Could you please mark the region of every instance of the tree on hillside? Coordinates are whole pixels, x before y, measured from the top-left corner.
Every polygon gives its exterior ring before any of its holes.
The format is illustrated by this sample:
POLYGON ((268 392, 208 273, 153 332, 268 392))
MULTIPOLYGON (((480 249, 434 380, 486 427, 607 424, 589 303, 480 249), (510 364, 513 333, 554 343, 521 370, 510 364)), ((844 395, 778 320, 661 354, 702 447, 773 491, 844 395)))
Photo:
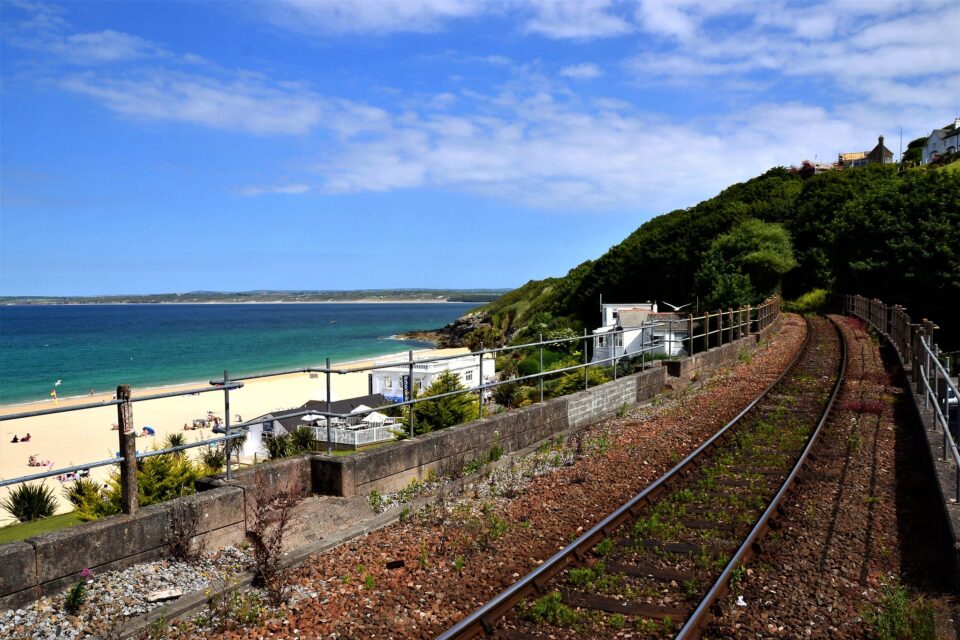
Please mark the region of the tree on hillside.
MULTIPOLYGON (((472 394, 464 393, 439 398, 414 404, 415 428, 416 434, 421 434, 459 424, 478 416, 478 407, 476 398, 472 394)), ((443 371, 419 398, 424 398, 467 389, 456 373, 449 371, 443 371)))
POLYGON ((728 232, 715 238, 704 256, 697 278, 699 290, 704 293, 705 302, 709 308, 725 308, 758 303, 778 289, 781 277, 796 265, 789 233, 780 224, 763 222, 752 217, 744 220, 728 232))

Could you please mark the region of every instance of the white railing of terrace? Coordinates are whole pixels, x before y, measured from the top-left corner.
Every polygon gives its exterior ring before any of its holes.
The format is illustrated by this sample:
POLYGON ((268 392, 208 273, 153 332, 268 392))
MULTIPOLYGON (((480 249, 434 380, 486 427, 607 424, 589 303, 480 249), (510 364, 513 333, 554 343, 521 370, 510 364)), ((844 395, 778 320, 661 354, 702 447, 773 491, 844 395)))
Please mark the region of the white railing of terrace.
POLYGON ((877 299, 868 299, 859 295, 847 295, 845 299, 845 312, 863 320, 875 330, 886 337, 898 352, 905 367, 909 365, 918 396, 922 396, 923 410, 933 410, 933 427, 939 429, 942 437, 941 460, 953 460, 955 468, 955 499, 960 503, 960 453, 950 426, 951 413, 959 410, 960 392, 941 361, 941 350, 933 340, 934 331, 940 327, 925 319, 920 323, 913 323, 905 308, 898 305, 888 305, 877 299))
MULTIPOLYGON (((115 405, 118 409, 120 455, 116 457, 23 476, 0 480, 0 487, 8 486, 103 466, 119 464, 124 495, 122 505, 123 513, 133 513, 137 510, 136 461, 145 458, 202 446, 224 444, 226 457, 226 478, 232 477, 231 441, 244 436, 231 428, 230 392, 243 387, 243 381, 301 373, 324 374, 326 387, 326 410, 306 409, 296 412, 285 412, 285 418, 315 414, 326 420, 326 437, 317 439, 326 442, 327 454, 332 453, 334 443, 347 444, 354 442, 373 443, 377 435, 374 429, 357 430, 357 438, 334 436, 334 423, 376 411, 394 409, 462 394, 476 394, 478 398, 478 417, 484 417, 486 392, 502 385, 538 381, 540 401, 544 401, 544 380, 582 369, 584 390, 589 388, 589 368, 611 366, 614 380, 623 361, 639 361, 639 368, 645 368, 653 353, 663 348, 663 343, 652 338, 642 344, 639 350, 628 355, 615 354, 610 357, 591 361, 588 355, 595 335, 585 330, 583 336, 543 340, 542 334, 537 342, 479 350, 470 353, 415 359, 413 351, 408 351, 407 360, 401 362, 408 370, 407 378, 412 385, 414 369, 466 357, 479 359, 479 384, 466 389, 428 396, 411 397, 410 390, 405 388, 404 401, 374 408, 361 413, 338 413, 331 411, 331 377, 397 367, 397 361, 381 362, 368 366, 333 368, 328 357, 323 367, 307 367, 232 377, 225 370, 222 379, 211 380, 209 388, 197 388, 133 397, 129 385, 120 385, 115 400, 50 408, 0 415, 0 422, 115 405), (225 436, 142 453, 136 451, 133 436, 133 403, 220 390, 224 395, 225 436), (483 364, 485 357, 512 351, 530 352, 539 351, 539 372, 503 380, 484 381, 483 364), (544 369, 544 349, 582 342, 583 363, 553 369, 544 369)), ((687 337, 675 339, 685 345, 688 354, 729 343, 767 328, 781 317, 780 297, 774 297, 757 306, 749 306, 675 320, 653 321, 644 327, 668 327, 672 336, 674 331, 685 331, 687 337)), ((415 434, 415 412, 408 411, 407 428, 411 437, 415 434)), ((612 337, 637 328, 611 330, 603 335, 612 337)), ((314 427, 314 434, 322 435, 324 427, 314 427)))

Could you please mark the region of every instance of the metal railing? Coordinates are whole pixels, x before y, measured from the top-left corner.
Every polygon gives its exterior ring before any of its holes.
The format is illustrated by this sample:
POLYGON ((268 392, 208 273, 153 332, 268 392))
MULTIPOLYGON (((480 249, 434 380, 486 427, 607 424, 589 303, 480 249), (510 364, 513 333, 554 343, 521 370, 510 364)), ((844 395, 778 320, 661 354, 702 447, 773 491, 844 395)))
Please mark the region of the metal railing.
POLYGON ((899 354, 905 367, 909 367, 917 394, 923 398, 923 410, 933 409, 933 426, 941 431, 941 460, 946 461, 952 459, 955 467, 955 499, 960 503, 960 453, 950 426, 952 413, 960 411, 960 392, 941 361, 942 351, 933 340, 933 334, 939 328, 926 318, 920 323, 913 323, 905 308, 899 305, 888 305, 877 299, 868 299, 859 295, 846 295, 845 300, 845 312, 863 320, 875 330, 886 337, 899 354))
MULTIPOLYGON (((750 306, 681 319, 653 320, 639 328, 652 330, 637 350, 591 361, 588 353, 597 335, 585 330, 582 336, 547 339, 540 336, 536 342, 483 349, 466 354, 462 353, 414 359, 414 351, 408 351, 406 360, 378 361, 370 365, 333 367, 327 357, 324 367, 306 367, 231 377, 225 370, 222 379, 209 381, 210 387, 193 388, 132 397, 120 397, 120 387, 116 398, 107 401, 60 406, 1 415, 0 422, 117 405, 120 437, 120 456, 2 480, 0 487, 116 464, 127 470, 123 476, 135 475, 135 462, 153 456, 223 443, 226 457, 226 478, 232 478, 230 442, 245 435, 232 430, 260 423, 260 419, 232 425, 230 419, 230 392, 241 389, 244 381, 302 373, 325 375, 326 410, 314 408, 283 412, 284 419, 315 414, 325 423, 326 438, 322 437, 325 427, 302 425, 311 429, 317 441, 326 441, 327 452, 331 454, 335 444, 360 446, 374 442, 377 434, 363 434, 374 429, 407 429, 411 438, 415 433, 416 411, 406 410, 407 424, 347 431, 335 428, 338 423, 377 411, 394 410, 457 395, 476 394, 478 398, 478 418, 484 417, 486 400, 490 391, 502 385, 537 382, 541 403, 545 396, 544 381, 579 370, 583 370, 583 389, 589 389, 589 368, 610 367, 614 380, 623 361, 639 362, 639 369, 645 368, 656 352, 666 348, 670 354, 678 341, 691 354, 728 343, 765 329, 780 318, 780 299, 775 297, 754 308, 750 306), (139 452, 123 438, 133 426, 132 403, 198 394, 208 392, 224 393, 225 435, 179 446, 139 452), (404 400, 372 408, 359 413, 339 413, 331 410, 331 382, 333 376, 393 369, 399 365, 406 366, 409 385, 404 390, 404 400), (416 395, 413 372, 432 363, 441 363, 466 357, 478 358, 479 372, 477 384, 464 389, 430 395, 416 395), (538 355, 539 370, 535 373, 497 380, 484 380, 483 360, 511 351, 538 355), (552 369, 544 368, 544 349, 580 343, 584 361, 552 369), (653 340, 652 329, 668 328, 668 340, 653 340), (678 338, 676 334, 686 332, 686 337, 678 338)), ((606 338, 615 337, 638 328, 613 329, 602 334, 606 338)))

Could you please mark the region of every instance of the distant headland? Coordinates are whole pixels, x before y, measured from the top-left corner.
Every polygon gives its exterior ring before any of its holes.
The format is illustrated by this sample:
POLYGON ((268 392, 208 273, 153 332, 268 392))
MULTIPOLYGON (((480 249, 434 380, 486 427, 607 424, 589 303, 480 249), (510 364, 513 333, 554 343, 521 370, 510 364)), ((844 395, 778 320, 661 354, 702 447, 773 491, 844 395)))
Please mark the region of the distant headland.
POLYGON ((511 289, 366 289, 362 290, 258 290, 238 292, 196 291, 181 293, 174 293, 84 296, 0 296, 0 305, 106 304, 159 304, 176 303, 183 304, 290 303, 362 303, 409 302, 430 303, 453 302, 465 303, 474 302, 481 304, 496 300, 511 289))

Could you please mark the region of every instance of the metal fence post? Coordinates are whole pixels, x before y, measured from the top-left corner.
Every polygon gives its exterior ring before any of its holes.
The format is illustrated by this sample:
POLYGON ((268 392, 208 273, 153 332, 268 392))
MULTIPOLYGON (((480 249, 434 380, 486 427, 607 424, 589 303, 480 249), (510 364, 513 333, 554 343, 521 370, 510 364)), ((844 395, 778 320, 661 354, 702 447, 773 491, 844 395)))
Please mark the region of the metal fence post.
POLYGON ((329 415, 331 412, 331 383, 330 360, 328 356, 325 360, 326 378, 326 413, 328 414, 326 417, 326 427, 327 453, 328 455, 332 454, 332 441, 331 416, 329 415))
POLYGON ((483 375, 483 355, 484 346, 482 340, 480 344, 479 363, 479 413, 478 417, 482 419, 483 417, 484 400, 483 395, 484 391, 483 386, 484 382, 483 375))
MULTIPOLYGON (((231 466, 232 442, 230 438, 231 434, 230 406, 229 399, 229 389, 224 388, 225 438, 225 450, 224 448, 226 463, 226 479, 229 480, 232 478, 231 466)), ((228 370, 224 370, 223 378, 225 388, 229 379, 228 370)))
POLYGON ((589 389, 588 372, 588 360, 587 337, 587 330, 585 327, 584 332, 583 348, 584 360, 584 378, 585 390, 589 389))
POLYGON ((543 373, 544 375, 543 362, 543 338, 542 333, 539 336, 539 342, 541 343, 539 347, 539 369, 540 373, 539 380, 540 402, 542 403, 544 399, 544 380, 543 373))
MULTIPOLYGON (((408 369, 409 400, 414 400, 415 392, 413 354, 413 350, 408 350, 408 358, 409 362, 408 369)), ((410 418, 409 423, 410 437, 414 438, 415 418, 414 404, 409 404, 409 414, 410 418)))
MULTIPOLYGON (((617 379, 617 371, 618 353, 615 342, 614 340, 613 363, 613 380, 616 381, 617 379)), ((621 332, 621 344, 623 341, 623 335, 621 332)))
POLYGON ((138 508, 138 485, 136 461, 136 437, 133 419, 130 385, 120 385, 117 389, 117 397, 122 403, 117 405, 120 454, 123 458, 120 467, 121 489, 121 509, 123 513, 130 515, 135 514, 138 508))

